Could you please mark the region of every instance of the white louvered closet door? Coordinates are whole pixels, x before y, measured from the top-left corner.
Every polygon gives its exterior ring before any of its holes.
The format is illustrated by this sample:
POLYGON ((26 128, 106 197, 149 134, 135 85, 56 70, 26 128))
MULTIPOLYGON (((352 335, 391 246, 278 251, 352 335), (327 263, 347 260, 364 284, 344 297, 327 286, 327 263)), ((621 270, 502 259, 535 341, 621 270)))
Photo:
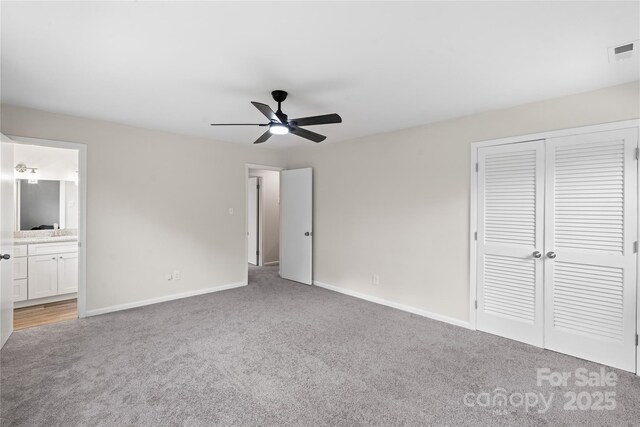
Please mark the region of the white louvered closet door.
POLYGON ((478 268, 477 272, 478 286, 477 329, 539 346, 543 346, 543 260, 534 256, 534 252, 543 251, 544 155, 544 140, 478 149, 478 268))
POLYGON ((636 256, 633 245, 637 237, 637 169, 635 153, 637 141, 636 128, 550 139, 546 141, 545 243, 545 348, 631 371, 635 371, 636 295, 636 256))

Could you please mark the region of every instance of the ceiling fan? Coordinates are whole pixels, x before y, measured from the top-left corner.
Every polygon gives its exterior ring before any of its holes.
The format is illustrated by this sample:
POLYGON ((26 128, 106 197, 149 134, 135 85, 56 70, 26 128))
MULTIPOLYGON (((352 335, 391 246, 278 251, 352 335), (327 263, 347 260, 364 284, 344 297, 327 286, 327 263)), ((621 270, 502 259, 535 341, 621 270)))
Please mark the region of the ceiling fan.
POLYGON ((287 115, 282 112, 281 107, 281 103, 285 101, 288 93, 282 90, 276 90, 271 93, 273 98, 278 104, 278 108, 275 113, 268 105, 257 102, 251 102, 259 111, 269 119, 269 123, 264 124, 242 123, 235 124, 219 123, 212 123, 211 126, 255 126, 268 127, 267 131, 256 140, 253 144, 259 144, 265 142, 273 135, 283 135, 289 133, 305 138, 318 143, 326 139, 326 136, 302 128, 299 126, 306 126, 339 123, 343 122, 341 118, 338 114, 330 114, 299 118, 289 120, 287 115))

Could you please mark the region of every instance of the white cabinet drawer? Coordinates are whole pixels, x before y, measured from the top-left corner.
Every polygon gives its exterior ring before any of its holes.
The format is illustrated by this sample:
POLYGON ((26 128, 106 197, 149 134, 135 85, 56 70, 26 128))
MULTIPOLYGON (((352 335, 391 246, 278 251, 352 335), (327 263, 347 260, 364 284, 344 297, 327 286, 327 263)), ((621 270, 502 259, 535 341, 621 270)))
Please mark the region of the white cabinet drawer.
POLYGON ((28 265, 26 256, 19 258, 14 258, 13 278, 14 280, 19 279, 27 279, 27 267, 28 265))
POLYGON ((28 286, 27 279, 22 279, 18 280, 13 280, 13 301, 15 302, 27 300, 28 293, 27 295, 28 286))
POLYGON ((15 258, 22 257, 26 257, 27 255, 27 245, 15 245, 14 248, 13 253, 13 257, 15 258))
POLYGON ((63 243, 55 243, 33 244, 28 244, 28 254, 30 257, 33 256, 65 253, 74 252, 78 252, 78 246, 77 242, 67 242, 63 243))

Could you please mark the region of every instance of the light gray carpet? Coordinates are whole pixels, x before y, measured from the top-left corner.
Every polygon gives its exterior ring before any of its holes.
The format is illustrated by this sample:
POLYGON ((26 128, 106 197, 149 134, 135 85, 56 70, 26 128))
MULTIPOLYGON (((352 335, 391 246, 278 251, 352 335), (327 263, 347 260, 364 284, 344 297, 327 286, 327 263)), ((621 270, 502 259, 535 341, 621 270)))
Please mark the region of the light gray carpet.
POLYGON ((536 368, 547 367, 554 371, 574 371, 578 366, 597 371, 598 365, 479 332, 474 332, 321 289, 280 280, 276 267, 250 270, 250 286, 121 312, 15 332, 1 352, 1 425, 50 426, 96 425, 192 425, 380 425, 638 425, 640 421, 640 377, 613 369, 619 378, 616 387, 592 388, 536 386, 536 368), (563 410, 564 393, 568 391, 615 391, 616 410, 563 410), (500 407, 466 406, 463 401, 466 393, 493 393, 498 386, 514 397, 514 406, 500 407), (527 413, 513 393, 556 393, 550 411, 540 414, 532 407, 527 413))

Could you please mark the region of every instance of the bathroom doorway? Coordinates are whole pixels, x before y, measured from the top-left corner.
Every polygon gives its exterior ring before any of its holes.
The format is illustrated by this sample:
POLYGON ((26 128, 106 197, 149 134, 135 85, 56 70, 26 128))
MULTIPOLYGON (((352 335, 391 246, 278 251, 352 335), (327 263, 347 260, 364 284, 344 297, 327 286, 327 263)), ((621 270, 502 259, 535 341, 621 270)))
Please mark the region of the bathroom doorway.
POLYGON ((85 262, 86 256, 84 243, 86 218, 86 146, 82 144, 10 136, 14 143, 14 194, 15 230, 13 234, 13 330, 25 329, 77 318, 84 316, 85 286, 85 262))

